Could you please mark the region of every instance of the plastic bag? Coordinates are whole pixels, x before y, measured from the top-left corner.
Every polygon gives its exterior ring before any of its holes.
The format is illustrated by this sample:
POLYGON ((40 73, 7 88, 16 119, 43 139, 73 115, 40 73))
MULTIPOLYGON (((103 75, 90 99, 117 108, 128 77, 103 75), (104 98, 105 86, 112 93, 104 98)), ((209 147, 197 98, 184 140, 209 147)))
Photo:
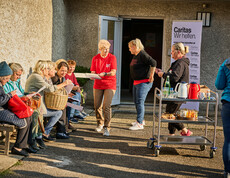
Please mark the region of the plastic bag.
POLYGON ((8 109, 11 111, 21 119, 24 118, 30 117, 33 113, 33 109, 25 104, 17 95, 14 95, 8 102, 8 109))

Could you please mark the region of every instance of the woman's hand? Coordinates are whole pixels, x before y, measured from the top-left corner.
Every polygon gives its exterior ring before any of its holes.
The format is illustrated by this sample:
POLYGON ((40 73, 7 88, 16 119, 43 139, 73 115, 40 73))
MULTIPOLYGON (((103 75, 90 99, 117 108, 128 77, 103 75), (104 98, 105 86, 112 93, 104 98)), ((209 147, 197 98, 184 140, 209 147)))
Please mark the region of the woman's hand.
POLYGON ((73 93, 69 93, 68 96, 72 98, 74 95, 73 93))
POLYGON ((103 72, 98 75, 101 77, 107 76, 105 75, 108 73, 105 72, 103 72))
POLYGON ((10 92, 12 96, 16 95, 16 90, 15 90, 11 92, 10 92))
POLYGON ((158 74, 158 72, 162 72, 162 70, 158 68, 156 68, 155 71, 156 74, 158 74))
POLYGON ((164 72, 158 72, 158 76, 160 77, 163 77, 164 72))
POLYGON ((64 81, 65 85, 73 84, 72 83, 72 81, 68 79, 64 81))
POLYGON ((151 83, 153 83, 154 79, 155 78, 151 75, 150 74, 149 81, 151 83))

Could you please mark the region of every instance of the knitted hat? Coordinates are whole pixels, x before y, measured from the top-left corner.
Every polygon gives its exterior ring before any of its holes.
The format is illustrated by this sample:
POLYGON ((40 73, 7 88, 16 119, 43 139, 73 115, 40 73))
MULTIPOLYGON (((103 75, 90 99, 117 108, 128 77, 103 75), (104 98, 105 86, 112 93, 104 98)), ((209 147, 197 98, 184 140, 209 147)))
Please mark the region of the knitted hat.
POLYGON ((5 61, 4 61, 0 63, 0 76, 6 76, 14 74, 13 73, 11 69, 5 61))

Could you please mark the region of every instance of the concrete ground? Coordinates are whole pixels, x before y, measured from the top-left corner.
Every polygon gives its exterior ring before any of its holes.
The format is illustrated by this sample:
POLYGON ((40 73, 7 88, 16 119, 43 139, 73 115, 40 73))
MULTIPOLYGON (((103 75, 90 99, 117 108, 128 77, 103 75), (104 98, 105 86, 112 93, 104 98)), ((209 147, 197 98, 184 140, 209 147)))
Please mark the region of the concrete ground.
MULTIPOLYGON (((220 121, 218 122, 216 140, 217 151, 213 159, 209 158, 210 145, 203 152, 198 145, 162 145, 159 156, 155 158, 154 150, 147 148, 147 142, 152 136, 152 114, 151 116, 152 107, 147 107, 145 116, 146 124, 144 130, 133 131, 129 130, 130 124, 136 117, 134 106, 126 106, 122 107, 117 107, 113 108, 113 115, 111 127, 111 136, 106 137, 101 134, 94 131, 96 123, 94 111, 88 110, 92 114, 86 120, 74 125, 78 128, 78 132, 71 132, 71 138, 67 140, 59 140, 47 143, 48 148, 44 150, 40 150, 37 154, 31 154, 28 158, 24 158, 20 163, 12 167, 1 176, 6 177, 222 177, 223 170, 222 155, 223 133, 220 121)), ((186 125, 196 135, 204 135, 204 125, 186 125)), ((208 126, 208 133, 210 140, 213 138, 213 126, 208 126)), ((3 155, 0 155, 0 165, 5 164, 10 159, 9 157, 2 162, 3 155)), ((167 134, 167 124, 162 124, 162 132, 167 134)))

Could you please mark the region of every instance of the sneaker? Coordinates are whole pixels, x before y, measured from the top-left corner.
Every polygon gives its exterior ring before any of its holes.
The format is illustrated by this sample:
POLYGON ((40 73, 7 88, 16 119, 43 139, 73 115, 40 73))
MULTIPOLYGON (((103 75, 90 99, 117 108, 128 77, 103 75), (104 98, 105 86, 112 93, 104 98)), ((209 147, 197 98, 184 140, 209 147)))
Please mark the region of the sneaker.
POLYGON ((56 133, 56 138, 59 139, 69 139, 71 137, 69 136, 64 133, 56 133))
POLYGON ((77 115, 75 115, 74 118, 78 119, 76 120, 84 121, 84 116, 81 114, 77 115))
POLYGON ((100 126, 97 126, 95 130, 98 132, 101 132, 103 128, 103 125, 98 125, 100 126))
POLYGON ((88 114, 83 111, 80 113, 85 117, 89 116, 89 114, 88 114))
POLYGON ((31 144, 29 145, 35 150, 39 150, 40 149, 37 145, 37 143, 35 139, 33 139, 31 144))
POLYGON ((56 140, 56 139, 51 137, 51 135, 48 136, 48 137, 44 135, 42 136, 44 137, 42 137, 45 142, 51 142, 56 140))
POLYGON ((78 120, 73 117, 71 117, 69 121, 70 123, 77 124, 78 122, 78 120))
POLYGON ((144 128, 143 124, 142 124, 137 123, 128 129, 133 130, 137 130, 144 129, 144 128))
POLYGON ((38 143, 40 149, 45 149, 47 147, 41 138, 36 138, 36 142, 38 143))
POLYGON ((190 136, 194 133, 192 132, 188 129, 186 134, 185 135, 182 131, 181 134, 180 132, 181 136, 190 136))
POLYGON ((110 134, 108 129, 106 128, 105 127, 103 135, 105 136, 109 136, 110 134))
MULTIPOLYGON (((134 122, 132 122, 131 125, 133 126, 137 123, 139 122, 136 121, 134 122)), ((145 123, 145 120, 143 120, 142 124, 144 127, 145 123)))

